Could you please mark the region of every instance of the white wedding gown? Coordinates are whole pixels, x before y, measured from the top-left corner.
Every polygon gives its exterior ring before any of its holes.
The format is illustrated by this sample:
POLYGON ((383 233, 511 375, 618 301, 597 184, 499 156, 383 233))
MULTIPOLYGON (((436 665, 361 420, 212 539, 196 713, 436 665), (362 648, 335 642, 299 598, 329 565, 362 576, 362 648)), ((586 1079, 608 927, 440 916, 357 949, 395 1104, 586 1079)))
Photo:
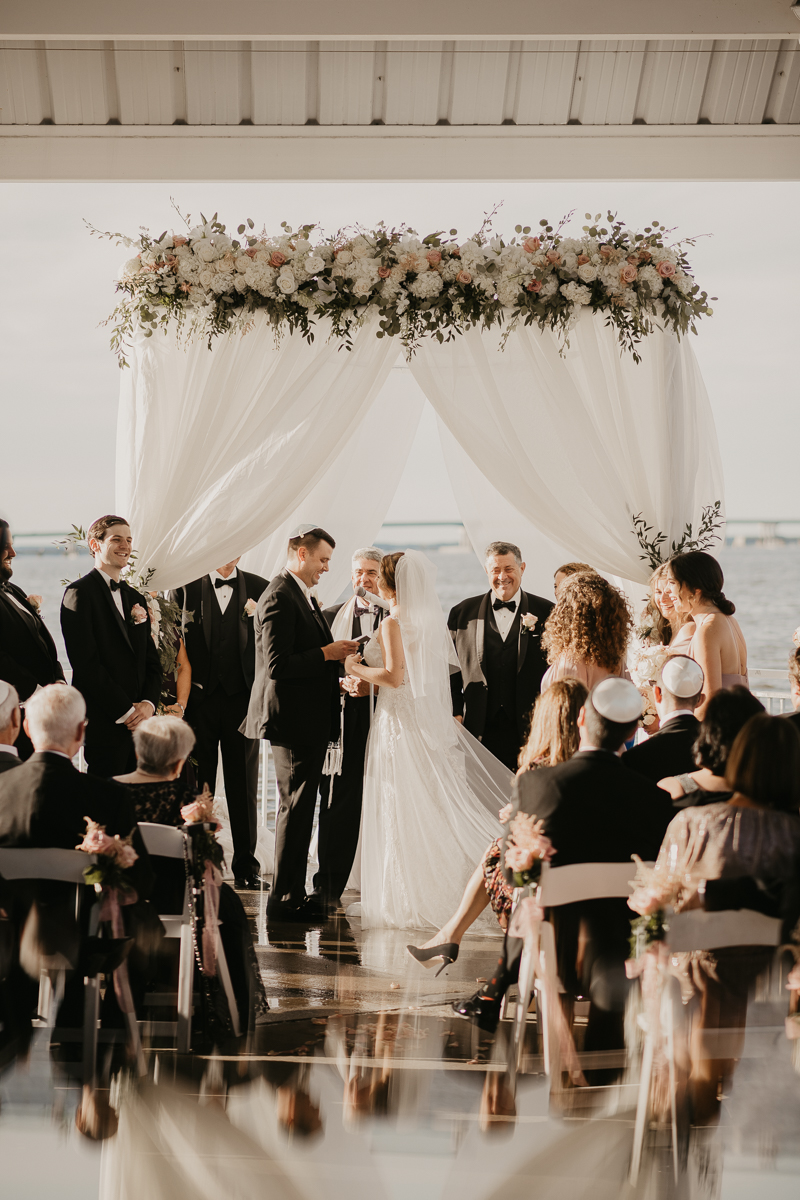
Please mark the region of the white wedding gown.
MULTIPOLYGON (((513 775, 452 718, 449 685, 449 664, 443 657, 452 645, 438 599, 432 604, 433 564, 418 552, 408 551, 398 565, 398 602, 406 662, 405 681, 397 688, 382 687, 379 691, 366 753, 361 841, 361 926, 410 929, 438 929, 455 911, 467 882, 492 840, 503 834, 497 813, 510 798, 513 775), (413 569, 418 577, 409 597, 418 602, 420 578, 424 580, 426 605, 403 603, 403 581, 413 569)), ((383 666, 381 645, 375 636, 365 646, 364 659, 367 666, 383 666)), ((500 930, 489 908, 474 927, 480 932, 496 933, 500 930)))

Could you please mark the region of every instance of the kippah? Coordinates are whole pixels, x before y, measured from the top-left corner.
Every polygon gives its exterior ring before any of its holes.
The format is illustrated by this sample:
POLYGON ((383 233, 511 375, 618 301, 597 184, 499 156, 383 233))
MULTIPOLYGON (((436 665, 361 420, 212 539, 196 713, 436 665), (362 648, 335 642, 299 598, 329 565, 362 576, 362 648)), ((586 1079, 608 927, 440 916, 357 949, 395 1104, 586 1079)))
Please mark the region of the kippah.
POLYGON ((640 692, 630 681, 615 677, 605 679, 594 687, 590 697, 592 705, 600 715, 613 722, 620 724, 629 724, 642 716, 643 702, 640 692))
POLYGON ((696 661, 686 655, 674 655, 667 660, 661 671, 661 682, 663 687, 673 695, 680 698, 685 698, 695 696, 701 691, 704 681, 704 674, 702 669, 696 661))
POLYGON ((0 679, 0 704, 4 703, 11 691, 11 685, 6 681, 0 679))
POLYGON ((311 523, 305 523, 296 527, 289 535, 290 540, 306 536, 306 535, 319 527, 317 524, 311 523))

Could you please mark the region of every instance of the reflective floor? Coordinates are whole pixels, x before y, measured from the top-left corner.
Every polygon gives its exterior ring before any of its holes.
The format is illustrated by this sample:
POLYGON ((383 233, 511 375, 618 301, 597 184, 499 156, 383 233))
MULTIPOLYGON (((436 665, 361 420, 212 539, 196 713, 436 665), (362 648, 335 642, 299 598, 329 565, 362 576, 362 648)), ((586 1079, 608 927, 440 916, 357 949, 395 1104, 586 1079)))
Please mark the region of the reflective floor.
MULTIPOLYGON (((763 986, 750 1005, 744 1047, 715 1126, 682 1129, 676 1156, 668 1121, 650 1123, 636 1187, 629 1180, 637 1084, 629 1062, 613 1086, 578 1088, 558 1086, 545 1074, 534 1020, 529 1020, 521 1073, 509 1069, 510 1022, 503 1021, 494 1037, 453 1016, 448 1002, 468 994, 491 970, 500 948, 500 938, 468 939, 456 964, 435 979, 405 954, 406 932, 361 931, 359 920, 340 917, 314 929, 265 926, 261 896, 243 897, 259 943, 258 956, 271 1007, 245 1050, 225 1045, 208 1054, 179 1057, 171 1048, 149 1052, 147 1078, 116 1075, 106 1096, 118 1114, 118 1131, 102 1143, 90 1142, 74 1130, 81 1088, 51 1050, 46 1029, 37 1032, 27 1057, 6 1062, 0 1080, 0 1196, 121 1200, 196 1197, 255 1198, 453 1200, 649 1197, 797 1198, 800 1191, 800 1043, 785 1036, 786 992, 763 986)), ((600 1065, 583 1055, 583 1067, 600 1065)), ((580 1052, 580 1013, 576 1041, 580 1052)))

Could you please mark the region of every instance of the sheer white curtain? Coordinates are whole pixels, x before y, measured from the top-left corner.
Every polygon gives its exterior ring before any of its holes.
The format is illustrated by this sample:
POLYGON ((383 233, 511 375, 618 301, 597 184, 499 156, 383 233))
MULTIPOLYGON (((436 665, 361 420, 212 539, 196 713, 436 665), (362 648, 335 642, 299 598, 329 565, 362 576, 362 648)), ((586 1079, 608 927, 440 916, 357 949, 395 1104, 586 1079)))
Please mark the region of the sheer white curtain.
MULTIPOLYGON (((679 538, 687 522, 696 522, 702 506, 724 498, 722 471, 712 413, 700 372, 687 340, 657 330, 640 344, 641 363, 637 365, 628 352, 621 352, 615 331, 599 316, 584 311, 570 335, 571 348, 560 357, 557 335, 528 326, 516 329, 498 353, 501 331, 472 329, 449 343, 422 342, 411 365, 413 374, 458 445, 505 500, 544 535, 551 544, 607 573, 642 583, 649 573, 632 530, 632 516, 641 512, 649 524, 673 538, 679 538)), ((449 465, 456 494, 469 490, 469 474, 452 454, 449 465)))
POLYGON ((156 569, 152 584, 162 589, 178 586, 254 547, 289 519, 346 449, 384 384, 399 349, 392 339, 375 337, 378 315, 372 313, 355 335, 351 352, 328 340, 325 322, 318 322, 311 346, 297 334, 285 335, 278 345, 264 314, 258 313, 248 334, 217 337, 210 350, 202 340, 180 348, 173 338, 158 334, 138 342, 122 380, 117 445, 117 509, 130 519, 140 563, 156 569))
POLYGON ((323 606, 334 602, 349 580, 352 551, 375 542, 401 478, 421 416, 425 398, 404 368, 397 366, 390 371, 385 384, 353 436, 304 500, 267 540, 244 555, 242 566, 270 579, 285 565, 288 532, 301 522, 317 521, 335 538, 336 546, 329 572, 322 576, 317 591, 323 606))

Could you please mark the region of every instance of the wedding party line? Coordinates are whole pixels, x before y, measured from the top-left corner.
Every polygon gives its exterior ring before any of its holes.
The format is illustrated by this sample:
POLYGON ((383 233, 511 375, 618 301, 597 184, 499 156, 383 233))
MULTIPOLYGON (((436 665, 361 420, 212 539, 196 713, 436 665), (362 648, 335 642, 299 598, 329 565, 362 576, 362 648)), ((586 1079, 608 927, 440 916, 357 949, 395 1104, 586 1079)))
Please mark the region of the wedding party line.
MULTIPOLYGON (((248 1036, 270 1010, 242 897, 267 891, 266 920, 271 939, 290 927, 319 928, 340 920, 408 932, 407 971, 433 966, 439 974, 457 961, 467 931, 503 939, 476 992, 452 1003, 452 1013, 493 1036, 515 987, 521 1015, 535 994, 540 1043, 573 1087, 600 1086, 618 1077, 618 1066, 583 1067, 576 1050, 575 1005, 589 1001, 581 1054, 611 1054, 631 1048, 624 1018, 640 975, 646 1005, 678 981, 683 1003, 667 1065, 655 1056, 694 1124, 713 1123, 739 1057, 749 999, 781 947, 789 1019, 800 992, 800 713, 771 717, 749 687, 747 647, 717 559, 702 548, 674 554, 654 569, 644 611, 634 614, 625 593, 584 561, 564 562, 554 574, 552 600, 524 590, 526 563, 517 544, 496 539, 484 549, 485 591, 442 611, 432 562, 418 549, 338 548, 335 535, 312 521, 290 531, 284 569, 270 582, 230 561, 163 596, 130 585, 134 535, 124 516, 106 515, 82 532, 95 564, 63 592, 61 626, 72 675, 69 684, 36 597, 17 584, 12 530, 0 521, 0 901, 13 934, 0 988, 5 1044, 25 1043, 41 1010, 41 980, 61 954, 53 1024, 84 1029, 84 1071, 97 1072, 96 1049, 87 1068, 86 1004, 92 978, 108 977, 95 999, 103 1028, 125 1027, 130 1052, 141 1056, 140 1015, 178 971, 177 1037, 184 1048, 248 1036), (668 953, 671 914, 754 913, 772 922, 773 942, 719 943, 714 952, 668 953), (101 901, 93 921, 66 908, 53 876, 21 876, 6 852, 58 850, 90 854, 84 877, 101 901), (278 798, 271 872, 259 861, 258 810, 259 743, 267 740, 274 763, 278 798), (614 866, 631 881, 548 902, 549 878, 577 866, 585 880, 614 866), (323 610, 315 589, 341 552, 351 558, 351 598, 323 610), (171 952, 169 928, 186 889, 193 962, 171 952), (213 797, 221 764, 233 887, 224 882, 220 814, 213 797), (698 1050, 698 1034, 716 1030, 730 1034, 728 1050, 713 1057, 698 1050), (309 854, 318 810, 316 869, 308 891, 309 854), (194 1007, 185 997, 187 968, 201 994, 194 1007), (171 832, 183 839, 177 862, 164 848, 171 832)), ((800 710, 800 630, 787 654, 793 704, 800 710)), ((659 1040, 652 1011, 647 1036, 659 1040)))

